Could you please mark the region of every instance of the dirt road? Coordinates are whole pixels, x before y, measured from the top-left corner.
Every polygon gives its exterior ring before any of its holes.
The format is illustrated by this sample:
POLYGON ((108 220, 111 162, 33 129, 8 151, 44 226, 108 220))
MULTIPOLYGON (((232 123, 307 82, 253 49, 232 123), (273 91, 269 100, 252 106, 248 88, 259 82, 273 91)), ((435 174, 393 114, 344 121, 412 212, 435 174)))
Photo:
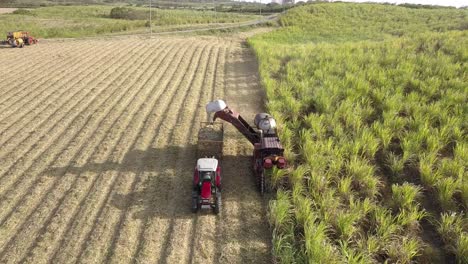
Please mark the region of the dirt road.
POLYGON ((0 14, 5 14, 12 13, 16 10, 18 9, 16 8, 0 8, 0 14))
POLYGON ((258 81, 256 62, 240 38, 192 37, 163 37, 149 40, 130 37, 102 40, 70 40, 44 43, 22 49, 0 48, 1 60, 12 61, 26 57, 30 62, 26 64, 0 64, 0 201, 0 262, 15 263, 270 263, 271 238, 266 221, 266 204, 256 191, 250 169, 250 145, 231 128, 227 128, 224 166, 223 208, 220 217, 210 213, 192 214, 190 208, 192 171, 195 165, 196 136, 200 121, 206 121, 205 104, 213 99, 224 98, 231 107, 241 110, 248 119, 261 109, 262 93, 258 81))

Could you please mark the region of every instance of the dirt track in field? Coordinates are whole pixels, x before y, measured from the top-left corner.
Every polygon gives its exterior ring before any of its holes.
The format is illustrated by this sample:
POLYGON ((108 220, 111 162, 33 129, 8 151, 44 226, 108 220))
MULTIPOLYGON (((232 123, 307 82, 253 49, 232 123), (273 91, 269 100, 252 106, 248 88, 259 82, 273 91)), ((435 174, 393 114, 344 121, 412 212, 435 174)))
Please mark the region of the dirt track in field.
POLYGON ((0 14, 4 14, 11 13, 17 10, 17 8, 0 8, 0 14))
POLYGON ((20 58, 30 58, 27 64, 0 64, 0 263, 256 263, 270 263, 270 234, 266 221, 266 203, 256 191, 250 168, 251 146, 231 127, 226 125, 223 171, 223 207, 220 217, 209 213, 191 214, 190 209, 192 171, 196 161, 196 136, 200 121, 206 121, 205 104, 213 99, 224 98, 230 106, 241 111, 247 119, 252 119, 255 112, 261 111, 263 96, 259 83, 255 58, 242 43, 242 38, 190 37, 163 37, 149 40, 130 37, 104 40, 51 41, 22 49, 0 48, 1 61, 16 61, 20 58))

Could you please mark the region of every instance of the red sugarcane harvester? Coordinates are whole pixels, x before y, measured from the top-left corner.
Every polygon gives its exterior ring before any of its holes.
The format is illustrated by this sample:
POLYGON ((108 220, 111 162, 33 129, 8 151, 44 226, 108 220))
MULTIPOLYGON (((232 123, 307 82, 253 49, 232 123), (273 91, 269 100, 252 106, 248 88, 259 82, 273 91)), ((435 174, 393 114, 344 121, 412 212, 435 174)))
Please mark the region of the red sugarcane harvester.
POLYGON ((216 100, 207 104, 206 109, 208 113, 214 113, 212 122, 216 121, 218 118, 230 123, 243 135, 247 138, 254 148, 253 153, 253 168, 255 175, 257 186, 262 196, 265 191, 266 186, 265 182, 266 172, 275 166, 279 169, 284 169, 286 166, 286 160, 284 156, 284 150, 278 137, 276 131, 276 122, 273 117, 266 113, 260 113, 255 115, 254 122, 257 129, 255 129, 245 121, 245 119, 238 113, 228 107, 224 101, 220 100, 216 100))

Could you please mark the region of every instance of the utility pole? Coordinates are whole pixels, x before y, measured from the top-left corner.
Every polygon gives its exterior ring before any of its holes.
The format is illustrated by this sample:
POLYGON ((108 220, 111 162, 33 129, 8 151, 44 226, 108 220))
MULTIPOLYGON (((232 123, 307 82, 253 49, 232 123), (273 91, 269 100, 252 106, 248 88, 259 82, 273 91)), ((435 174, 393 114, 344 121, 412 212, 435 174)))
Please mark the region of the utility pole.
POLYGON ((150 0, 150 6, 149 4, 150 12, 149 16, 150 30, 150 37, 152 34, 152 0, 150 0))
POLYGON ((262 1, 260 0, 260 17, 262 14, 262 1))
POLYGON ((212 1, 213 5, 214 16, 214 20, 213 23, 216 23, 217 16, 216 11, 216 7, 215 0, 212 1))

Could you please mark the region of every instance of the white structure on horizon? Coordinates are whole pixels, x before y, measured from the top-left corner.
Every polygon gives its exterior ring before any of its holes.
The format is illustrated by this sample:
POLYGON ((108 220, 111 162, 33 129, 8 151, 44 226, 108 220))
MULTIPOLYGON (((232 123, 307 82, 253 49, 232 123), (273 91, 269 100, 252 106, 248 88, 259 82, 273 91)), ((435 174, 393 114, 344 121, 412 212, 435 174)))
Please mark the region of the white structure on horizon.
MULTIPOLYGON (((401 4, 405 3, 420 4, 432 5, 451 6, 457 7, 459 8, 463 6, 468 6, 468 1, 466 0, 326 0, 324 1, 331 2, 339 1, 348 2, 365 2, 384 3, 401 4)), ((283 4, 294 3, 297 1, 305 1, 303 2, 316 1, 314 0, 271 0, 272 3, 283 4)))
POLYGON ((295 2, 295 0, 272 0, 271 3, 282 4, 280 5, 287 4, 294 4, 295 2))

